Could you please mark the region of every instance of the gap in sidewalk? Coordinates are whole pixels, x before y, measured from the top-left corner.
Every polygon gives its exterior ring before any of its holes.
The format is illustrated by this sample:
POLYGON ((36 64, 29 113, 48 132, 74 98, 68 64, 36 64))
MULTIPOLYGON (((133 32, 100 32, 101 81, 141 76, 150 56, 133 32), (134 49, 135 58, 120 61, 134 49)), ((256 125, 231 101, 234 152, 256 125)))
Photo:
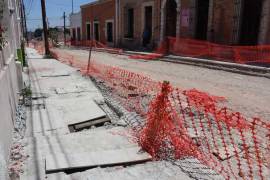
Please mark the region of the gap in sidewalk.
POLYGON ((105 125, 107 123, 111 123, 111 121, 107 116, 103 116, 98 118, 92 119, 91 120, 76 124, 70 125, 68 125, 69 131, 72 133, 80 132, 80 131, 92 129, 90 128, 95 127, 101 127, 105 125))
POLYGON ((59 170, 47 171, 46 174, 51 174, 63 172, 68 175, 76 173, 82 172, 96 168, 100 167, 101 168, 105 168, 121 166, 124 168, 126 168, 130 166, 138 165, 139 164, 143 164, 149 161, 150 160, 141 160, 143 161, 132 162, 122 163, 118 163, 107 165, 96 166, 86 167, 76 168, 72 168, 65 170, 59 170))

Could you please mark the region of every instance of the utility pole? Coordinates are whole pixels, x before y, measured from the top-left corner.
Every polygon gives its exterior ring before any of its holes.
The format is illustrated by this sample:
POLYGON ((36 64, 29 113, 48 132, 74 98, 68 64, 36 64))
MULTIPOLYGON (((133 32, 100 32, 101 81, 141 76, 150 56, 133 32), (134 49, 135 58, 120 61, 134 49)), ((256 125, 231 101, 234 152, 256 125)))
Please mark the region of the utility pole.
POLYGON ((42 15, 43 27, 44 38, 45 50, 45 55, 49 55, 50 54, 49 47, 48 36, 48 32, 46 18, 46 13, 45 0, 41 0, 42 15))
POLYGON ((74 12, 74 7, 73 0, 72 1, 72 15, 74 12))
POLYGON ((21 0, 21 11, 22 25, 23 35, 28 45, 28 40, 27 25, 26 20, 25 9, 24 0, 21 0))
POLYGON ((65 33, 66 29, 66 18, 65 11, 63 16, 64 20, 64 44, 66 47, 66 31, 65 33))

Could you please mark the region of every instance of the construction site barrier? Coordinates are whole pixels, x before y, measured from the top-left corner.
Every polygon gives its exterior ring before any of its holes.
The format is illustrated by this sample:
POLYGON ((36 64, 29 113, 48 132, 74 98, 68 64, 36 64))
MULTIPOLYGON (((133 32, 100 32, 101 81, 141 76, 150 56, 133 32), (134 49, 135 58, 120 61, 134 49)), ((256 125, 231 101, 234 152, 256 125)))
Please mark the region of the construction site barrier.
POLYGON ((270 45, 246 46, 231 46, 212 43, 207 41, 203 41, 191 39, 179 38, 171 37, 167 37, 160 45, 157 49, 153 54, 141 55, 134 55, 129 58, 136 59, 144 59, 148 60, 153 59, 157 59, 165 55, 171 54, 175 55, 191 57, 199 58, 203 58, 235 63, 246 64, 270 64, 270 45), (156 56, 157 53, 160 56, 156 56))
POLYGON ((124 51, 122 49, 116 48, 111 47, 98 41, 94 40, 85 40, 77 41, 73 40, 72 42, 71 40, 71 46, 86 47, 91 47, 95 50, 108 52, 111 53, 120 54, 124 51))
POLYGON ((70 61, 76 61, 76 57, 68 54, 63 55, 58 51, 54 51, 53 55, 58 59, 65 63, 74 65, 81 70, 82 74, 91 76, 106 86, 113 97, 120 101, 127 110, 136 112, 146 119, 144 128, 135 128, 138 142, 144 150, 151 154, 154 159, 162 159, 173 160, 188 157, 194 157, 213 169, 220 174, 226 179, 270 179, 270 122, 258 118, 251 118, 245 117, 242 113, 234 111, 221 103, 226 100, 224 97, 213 96, 195 89, 187 90, 172 87, 169 82, 157 82, 141 74, 128 71, 123 69, 102 64, 92 60, 90 66, 85 59, 77 64, 70 61))

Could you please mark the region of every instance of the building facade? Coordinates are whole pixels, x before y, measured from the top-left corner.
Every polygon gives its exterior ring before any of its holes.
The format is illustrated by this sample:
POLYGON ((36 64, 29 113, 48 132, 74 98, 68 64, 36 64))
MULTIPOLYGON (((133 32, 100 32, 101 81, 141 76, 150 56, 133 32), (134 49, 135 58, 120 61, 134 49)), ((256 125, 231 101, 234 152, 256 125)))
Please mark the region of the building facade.
POLYGON ((152 48, 159 42, 160 28, 160 0, 118 0, 119 14, 119 45, 129 48, 136 48, 140 47, 145 46, 152 48), (148 36, 148 40, 145 44, 143 41, 145 35, 148 36))
MULTIPOLYGON (((81 6, 81 25, 82 39, 85 40, 95 39, 105 44, 127 48, 134 49, 144 46, 154 49, 167 37, 186 38, 213 42, 218 44, 233 45, 247 45, 270 44, 270 0, 177 0, 100 0, 81 6), (148 38, 147 42, 143 41, 146 34, 148 38)), ((71 32, 74 36, 78 34, 76 28, 79 24, 73 26, 73 32, 71 32)), ((72 21, 78 23, 80 22, 78 15, 73 16, 77 16, 77 20, 72 21)))
POLYGON ((0 131, 0 179, 8 179, 6 172, 9 159, 9 155, 11 145, 14 126, 13 125, 16 114, 16 109, 18 102, 18 94, 22 87, 22 79, 21 68, 20 64, 14 62, 17 55, 17 49, 20 49, 21 39, 21 0, 4 0, 0 2, 0 69, 0 131))
POLYGON ((167 36, 181 37, 202 40, 206 40, 217 43, 233 45, 253 45, 270 43, 269 36, 270 31, 269 28, 270 0, 260 0, 256 1, 250 0, 161 0, 160 36, 161 40, 162 40, 167 36))
POLYGON ((115 0, 101 0, 86 4, 81 6, 82 28, 82 39, 87 41, 88 40, 92 40, 92 39, 100 42, 109 46, 116 46, 116 30, 115 21, 116 17, 115 15, 116 9, 115 11, 116 4, 115 0))
POLYGON ((81 41, 82 27, 81 29, 82 23, 81 12, 77 12, 79 13, 74 13, 70 14, 70 30, 71 40, 74 41, 81 41))

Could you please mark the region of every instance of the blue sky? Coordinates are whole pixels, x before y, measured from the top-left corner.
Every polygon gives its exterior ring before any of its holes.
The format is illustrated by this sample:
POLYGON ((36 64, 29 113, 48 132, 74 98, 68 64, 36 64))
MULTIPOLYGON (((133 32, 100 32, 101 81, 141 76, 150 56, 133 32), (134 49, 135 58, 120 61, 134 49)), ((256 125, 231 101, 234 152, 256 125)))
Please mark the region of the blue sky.
MULTIPOLYGON (((63 16, 63 12, 65 11, 67 16, 71 13, 72 5, 72 0, 45 0, 46 2, 46 6, 47 16, 49 20, 49 26, 51 27, 63 25, 63 20, 61 17, 63 16)), ((40 0, 24 0, 25 4, 27 20, 28 30, 33 30, 39 27, 42 27, 41 13, 41 9, 40 0)), ((80 9, 80 5, 88 3, 93 1, 95 0, 73 0, 74 2, 74 12, 78 12, 80 9)), ((67 24, 69 24, 69 20, 67 18, 67 24)))

